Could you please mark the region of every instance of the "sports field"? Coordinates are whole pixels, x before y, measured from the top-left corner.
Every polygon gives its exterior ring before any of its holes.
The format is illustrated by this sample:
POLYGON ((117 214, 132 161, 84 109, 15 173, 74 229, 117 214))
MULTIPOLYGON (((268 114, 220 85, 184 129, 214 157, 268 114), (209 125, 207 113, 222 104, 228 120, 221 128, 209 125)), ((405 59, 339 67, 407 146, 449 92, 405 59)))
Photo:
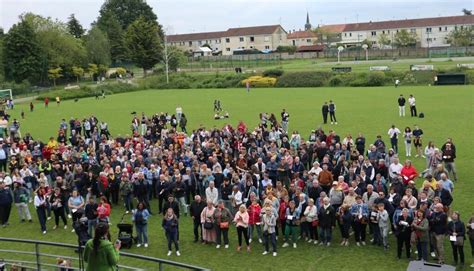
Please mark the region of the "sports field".
MULTIPOLYGON (((181 90, 154 90, 109 96, 98 101, 93 98, 62 102, 60 106, 50 102, 49 108, 44 108, 43 103, 37 103, 34 112, 30 112, 27 104, 17 105, 11 114, 19 120, 21 110, 25 111, 26 118, 21 120, 21 133, 30 132, 35 139, 47 140, 49 136, 55 136, 62 118, 68 120, 72 117, 84 118, 92 114, 107 122, 113 135, 130 133, 131 112, 150 114, 156 112, 174 112, 177 105, 181 106, 188 118, 188 132, 201 125, 220 128, 227 123, 235 125, 242 119, 250 128, 258 124, 258 113, 265 112, 279 114, 284 107, 290 114, 290 131, 297 130, 306 139, 310 131, 321 124, 321 104, 331 99, 337 104, 338 125, 323 125, 324 131, 334 129, 342 138, 348 133, 355 135, 361 131, 367 139, 367 145, 373 142, 377 134, 381 134, 389 146, 387 131, 393 123, 401 130, 408 126, 412 127, 417 123, 424 131, 424 144, 432 139, 439 148, 447 137, 452 137, 457 149, 456 163, 459 179, 455 184, 453 208, 461 212, 461 217, 464 221, 474 210, 472 199, 474 188, 472 184, 474 155, 472 151, 472 133, 474 129, 474 86, 421 87, 333 88, 278 89, 253 89, 247 94, 244 89, 181 90), (401 94, 413 94, 417 100, 418 111, 426 114, 424 119, 398 116, 397 98, 401 94), (223 109, 229 112, 230 120, 213 120, 213 101, 220 98, 223 109)), ((352 238, 350 247, 341 247, 338 228, 332 247, 319 247, 300 241, 297 248, 279 248, 278 257, 261 256, 262 248, 255 242, 251 253, 236 252, 236 229, 230 229, 231 245, 228 250, 192 243, 192 225, 190 217, 181 217, 181 257, 172 256, 170 259, 218 270, 381 270, 405 270, 408 263, 405 259, 397 261, 394 237, 390 235, 391 247, 387 253, 377 246, 356 247, 352 238)), ((30 224, 19 224, 16 211, 12 209, 11 226, 0 230, 0 236, 60 242, 75 243, 77 237, 67 229, 52 230, 53 222, 48 220, 48 233, 42 236, 37 222, 30 224)), ((132 248, 131 252, 165 259, 167 250, 164 234, 161 228, 161 217, 153 216, 148 227, 150 242, 150 248, 132 248)), ((122 214, 122 208, 113 208, 112 213, 112 237, 116 237, 116 226, 122 214)), ((413 158, 418 171, 424 170, 425 158, 413 158)), ((26 247, 1 243, 0 248, 21 249, 26 247)), ((466 264, 471 263, 470 248, 465 244, 466 264)), ((450 245, 446 243, 447 264, 452 260, 450 245)), ((404 153, 403 143, 399 143, 400 152, 404 153)), ((121 264, 134 265, 133 260, 121 264)), ((11 258, 13 255, 1 255, 0 257, 11 258)), ((35 221, 34 208, 30 207, 35 221)), ((152 206, 157 206, 157 202, 152 200, 152 206)), ((153 270, 158 267, 144 266, 153 270)))

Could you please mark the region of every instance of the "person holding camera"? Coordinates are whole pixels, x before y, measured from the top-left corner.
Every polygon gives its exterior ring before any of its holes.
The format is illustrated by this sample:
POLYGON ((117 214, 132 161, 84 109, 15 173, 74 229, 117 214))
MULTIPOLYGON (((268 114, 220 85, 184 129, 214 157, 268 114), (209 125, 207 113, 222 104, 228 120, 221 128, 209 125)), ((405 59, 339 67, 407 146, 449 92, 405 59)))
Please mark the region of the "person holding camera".
POLYGON ((411 226, 413 222, 413 217, 409 215, 409 210, 406 208, 404 208, 401 213, 401 214, 398 218, 394 223, 395 231, 395 235, 397 238, 397 255, 398 259, 401 259, 402 250, 403 248, 403 244, 405 244, 405 250, 407 259, 410 259, 411 239, 412 228, 411 226))

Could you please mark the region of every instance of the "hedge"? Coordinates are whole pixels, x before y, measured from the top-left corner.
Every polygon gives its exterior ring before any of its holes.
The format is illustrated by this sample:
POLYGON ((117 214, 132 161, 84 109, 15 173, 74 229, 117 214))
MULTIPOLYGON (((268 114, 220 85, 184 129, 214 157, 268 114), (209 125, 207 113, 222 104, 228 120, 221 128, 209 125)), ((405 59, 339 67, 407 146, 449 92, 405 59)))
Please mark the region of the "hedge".
POLYGON ((278 87, 317 87, 324 86, 330 78, 331 74, 330 72, 289 72, 284 74, 278 78, 276 85, 278 87))

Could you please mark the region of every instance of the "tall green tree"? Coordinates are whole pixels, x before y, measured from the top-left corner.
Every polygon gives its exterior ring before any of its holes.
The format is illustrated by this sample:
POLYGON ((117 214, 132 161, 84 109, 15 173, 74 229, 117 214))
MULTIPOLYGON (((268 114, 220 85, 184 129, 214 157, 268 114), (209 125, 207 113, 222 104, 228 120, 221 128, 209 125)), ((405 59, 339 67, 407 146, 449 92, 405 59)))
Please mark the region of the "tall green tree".
POLYGON ((124 42, 124 31, 121 26, 119 22, 115 16, 109 16, 106 22, 106 27, 102 27, 102 28, 98 25, 101 30, 107 35, 109 43, 110 49, 110 56, 113 64, 117 64, 121 63, 127 60, 127 54, 124 42))
MULTIPOLYGON (((173 71, 177 71, 179 67, 180 67, 186 63, 187 58, 184 51, 174 46, 171 46, 167 48, 167 56, 168 66, 169 70, 173 71)), ((166 62, 166 58, 165 56, 165 60, 166 62)))
POLYGON ((378 43, 382 49, 383 48, 391 44, 391 41, 388 35, 386 34, 381 34, 378 38, 378 43))
POLYGON ((53 84, 55 88, 56 86, 56 80, 62 77, 63 77, 62 70, 62 68, 58 67, 56 68, 52 68, 48 70, 48 78, 53 80, 53 84))
POLYGON ((32 25, 28 22, 22 19, 20 22, 12 26, 8 33, 3 39, 4 68, 6 80, 13 80, 18 83, 24 80, 27 80, 32 83, 36 83, 40 79, 38 71, 42 69, 41 50, 37 36, 32 25))
POLYGON ((461 29, 459 28, 452 31, 451 31, 447 37, 447 42, 453 46, 464 47, 468 46, 474 43, 474 27, 470 26, 472 27, 464 27, 461 29))
POLYGON ((84 69, 82 67, 78 67, 74 66, 72 68, 72 72, 76 77, 78 85, 79 84, 79 80, 82 76, 83 78, 84 73, 84 69))
POLYGON ((97 23, 102 30, 106 29, 110 22, 110 17, 115 17, 118 21, 122 29, 126 29, 135 21, 140 17, 144 17, 145 20, 157 22, 157 17, 150 6, 146 2, 145 0, 106 0, 102 6, 99 12, 100 14, 97 23))
POLYGON ((110 59, 110 47, 109 42, 106 36, 97 26, 93 26, 86 36, 84 38, 87 55, 88 63, 93 63, 98 64, 109 65, 111 60, 110 59))
POLYGON ((68 19, 67 26, 68 30, 70 34, 77 38, 81 38, 85 32, 84 28, 82 26, 78 20, 76 19, 74 14, 71 14, 68 19))
POLYGON ((416 33, 409 33, 406 29, 402 29, 402 30, 395 34, 394 39, 394 44, 398 47, 410 47, 415 46, 417 41, 417 37, 416 33))
POLYGON ((140 17, 128 27, 125 37, 125 43, 131 60, 135 62, 137 66, 142 67, 146 76, 146 70, 153 68, 158 63, 162 60, 162 52, 163 48, 161 40, 159 36, 159 25, 155 22, 146 20, 145 17, 140 17))

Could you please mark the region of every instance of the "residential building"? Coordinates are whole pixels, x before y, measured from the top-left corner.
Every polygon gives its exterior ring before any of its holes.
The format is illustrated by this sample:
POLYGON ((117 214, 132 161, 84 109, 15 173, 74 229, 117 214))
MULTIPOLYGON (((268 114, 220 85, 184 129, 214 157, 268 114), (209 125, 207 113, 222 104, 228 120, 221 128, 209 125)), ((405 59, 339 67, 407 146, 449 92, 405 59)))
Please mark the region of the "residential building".
POLYGON ((375 47, 383 47, 380 43, 382 35, 388 40, 389 46, 394 43, 396 34, 401 30, 405 30, 413 34, 416 38, 418 45, 425 48, 432 47, 447 47, 451 45, 447 42, 447 37, 451 31, 465 27, 474 27, 474 15, 465 15, 461 16, 456 16, 428 18, 397 20, 373 22, 355 23, 333 26, 335 25, 328 25, 324 27, 338 31, 342 40, 338 41, 349 47, 359 45, 366 39, 375 47))
POLYGON ((301 30, 297 31, 289 31, 287 37, 288 42, 290 46, 296 46, 298 47, 303 46, 307 46, 315 44, 317 40, 317 36, 312 30, 312 26, 310 22, 309 15, 309 13, 307 13, 306 22, 304 31, 301 30))
POLYGON ((213 52, 217 52, 222 51, 222 38, 225 34, 224 35, 225 31, 218 32, 208 32, 196 33, 173 35, 167 35, 167 42, 168 46, 175 46, 183 51, 187 51, 191 53, 203 51, 199 49, 205 45, 209 45, 209 46, 213 52))

